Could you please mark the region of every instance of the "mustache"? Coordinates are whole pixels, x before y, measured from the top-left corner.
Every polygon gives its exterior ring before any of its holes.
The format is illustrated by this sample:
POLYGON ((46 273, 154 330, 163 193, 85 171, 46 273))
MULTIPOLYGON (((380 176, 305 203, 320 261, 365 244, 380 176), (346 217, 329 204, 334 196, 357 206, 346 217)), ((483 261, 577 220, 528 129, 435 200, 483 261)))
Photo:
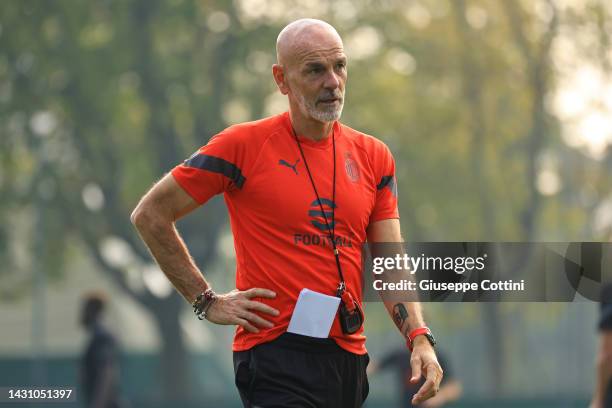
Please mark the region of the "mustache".
POLYGON ((333 91, 328 91, 323 93, 317 98, 317 102, 323 101, 327 101, 333 99, 343 100, 343 92, 339 90, 335 90, 333 91))

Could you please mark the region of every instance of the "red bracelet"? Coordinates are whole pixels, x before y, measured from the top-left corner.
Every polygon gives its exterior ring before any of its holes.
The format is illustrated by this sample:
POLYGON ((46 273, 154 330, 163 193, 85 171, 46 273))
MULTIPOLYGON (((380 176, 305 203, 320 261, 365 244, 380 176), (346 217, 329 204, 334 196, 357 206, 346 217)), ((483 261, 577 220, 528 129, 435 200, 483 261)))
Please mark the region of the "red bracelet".
MULTIPOLYGON (((420 335, 426 335, 429 342, 432 343, 433 336, 430 329, 427 327, 420 327, 422 328, 417 328, 411 331, 408 336, 406 343, 411 352, 413 349, 413 342, 416 337, 420 335)), ((432 345, 435 344, 435 340, 432 345)))

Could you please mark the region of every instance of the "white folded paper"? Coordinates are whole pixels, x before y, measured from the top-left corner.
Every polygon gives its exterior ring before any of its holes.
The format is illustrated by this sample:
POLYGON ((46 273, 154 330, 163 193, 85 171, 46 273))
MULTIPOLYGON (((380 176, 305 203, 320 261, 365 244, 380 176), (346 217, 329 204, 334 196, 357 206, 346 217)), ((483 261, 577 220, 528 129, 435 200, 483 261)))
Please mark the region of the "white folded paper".
POLYGON ((289 324, 287 332, 318 338, 327 338, 328 336, 339 306, 340 298, 323 294, 304 288, 300 293, 289 324))

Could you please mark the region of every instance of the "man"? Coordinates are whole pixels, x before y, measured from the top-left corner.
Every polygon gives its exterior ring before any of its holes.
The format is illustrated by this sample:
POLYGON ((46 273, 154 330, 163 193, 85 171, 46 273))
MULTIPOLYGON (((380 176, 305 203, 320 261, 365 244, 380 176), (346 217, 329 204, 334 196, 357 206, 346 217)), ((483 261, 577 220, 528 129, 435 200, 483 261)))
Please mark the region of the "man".
MULTIPOLYGON (((289 112, 254 122, 235 125, 215 136, 203 147, 159 182, 145 195, 132 214, 132 221, 163 271, 182 295, 193 305, 197 314, 213 323, 238 325, 233 346, 236 383, 245 407, 360 407, 369 392, 365 371, 368 360, 360 317, 362 287, 360 243, 366 242, 401 242, 393 158, 384 143, 340 124, 347 74, 347 62, 341 38, 333 27, 319 20, 303 19, 288 24, 277 38, 277 63, 272 68, 273 77, 281 93, 289 98, 289 112), (175 221, 222 191, 228 207, 237 257, 236 291, 216 295, 193 262, 174 226, 175 221), (339 309, 323 338, 302 335, 287 329, 302 288, 319 294, 342 297, 339 309)), ((433 339, 425 326, 418 303, 387 303, 387 307, 398 327, 413 347, 411 360, 416 378, 426 376, 426 382, 415 396, 416 404, 436 394, 442 375, 433 347, 433 339)))
MULTIPOLYGON (((404 408, 414 407, 411 402, 414 396, 423 383, 423 381, 413 382, 412 370, 409 361, 409 354, 407 349, 403 348, 389 352, 382 357, 380 362, 374 361, 370 362, 368 369, 368 376, 387 369, 394 369, 398 383, 398 389, 402 391, 399 400, 399 407, 404 408)), ((442 352, 438 348, 437 353, 438 360, 444 371, 444 377, 438 392, 435 396, 420 404, 419 406, 425 408, 439 408, 444 406, 459 399, 463 391, 461 383, 453 374, 448 360, 442 352)))
POLYGON ((601 316, 599 324, 600 335, 597 362, 596 387, 593 399, 590 406, 592 408, 612 408, 612 283, 608 283, 602 288, 601 305, 601 316))
POLYGON ((106 303, 105 296, 100 293, 90 293, 84 298, 80 316, 80 323, 90 334, 90 338, 82 359, 81 374, 81 384, 85 401, 87 407, 98 408, 117 408, 122 406, 119 395, 118 360, 118 350, 117 343, 113 335, 102 325, 102 318, 106 303))

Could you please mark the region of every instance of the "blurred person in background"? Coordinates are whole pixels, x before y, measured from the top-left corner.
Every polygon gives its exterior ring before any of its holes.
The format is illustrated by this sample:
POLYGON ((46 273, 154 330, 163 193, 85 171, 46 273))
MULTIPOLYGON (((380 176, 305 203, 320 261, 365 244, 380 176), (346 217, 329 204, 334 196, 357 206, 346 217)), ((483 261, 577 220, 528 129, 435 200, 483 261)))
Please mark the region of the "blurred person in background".
POLYGON ((129 405, 119 396, 119 351, 118 344, 114 336, 103 324, 103 317, 107 304, 106 295, 100 292, 86 294, 83 299, 80 316, 80 323, 90 336, 81 361, 80 384, 86 407, 91 408, 124 408, 129 405))
MULTIPOLYGON (((413 407, 412 400, 414 396, 423 383, 423 380, 413 375, 409 360, 410 356, 407 349, 397 349, 386 354, 378 361, 372 360, 368 368, 368 375, 372 375, 378 372, 389 369, 394 369, 398 383, 398 389, 401 390, 401 395, 399 407, 406 408, 413 407)), ((444 377, 437 394, 433 397, 419 404, 418 407, 429 408, 437 408, 444 407, 451 402, 456 401, 461 397, 463 390, 461 382, 454 376, 451 367, 445 354, 438 347, 437 352, 438 360, 444 372, 444 377)))
MULTIPOLYGON (((289 112, 252 122, 231 126, 215 136, 204 146, 155 185, 142 199, 132 214, 132 221, 162 270, 176 288, 193 307, 198 317, 217 324, 237 325, 233 346, 235 381, 245 407, 360 407, 368 394, 366 367, 369 361, 363 336, 361 248, 362 242, 401 242, 394 160, 389 150, 382 142, 339 123, 347 76, 347 61, 341 38, 332 26, 320 20, 302 19, 290 24, 282 30, 277 39, 277 63, 272 66, 273 77, 281 93, 288 96, 289 112), (229 212, 237 259, 236 290, 223 294, 216 294, 193 261, 175 226, 176 221, 220 193, 224 193, 229 212), (319 294, 318 300, 332 296, 340 298, 340 307, 327 306, 332 319, 319 337, 287 331, 299 294, 306 288, 319 294)), ((385 302, 388 311, 412 350, 411 363, 417 377, 426 376, 425 383, 413 398, 420 403, 436 394, 442 375, 433 347, 436 342, 424 322, 418 302, 385 302)))
POLYGON ((592 402, 590 408, 612 408, 612 283, 608 283, 603 287, 601 299, 601 315, 599 325, 599 347, 597 359, 596 386, 592 402))

